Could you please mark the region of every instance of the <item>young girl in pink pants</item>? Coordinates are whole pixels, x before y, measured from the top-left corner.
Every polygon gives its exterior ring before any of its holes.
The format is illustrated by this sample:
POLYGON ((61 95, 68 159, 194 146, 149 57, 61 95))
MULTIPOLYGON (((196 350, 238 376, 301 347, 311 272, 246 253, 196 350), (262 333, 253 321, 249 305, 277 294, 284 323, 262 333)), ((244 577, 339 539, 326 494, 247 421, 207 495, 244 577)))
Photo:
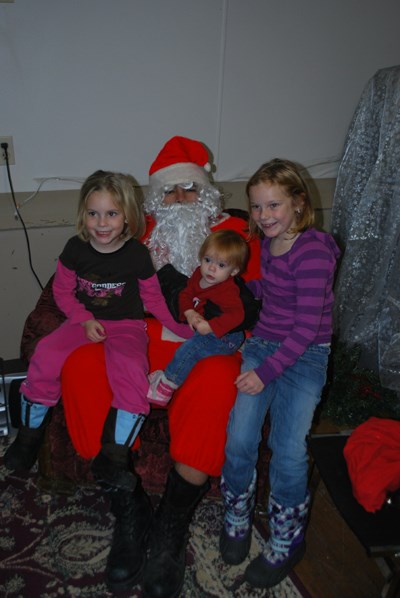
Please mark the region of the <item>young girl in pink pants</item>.
POLYGON ((118 589, 133 582, 140 575, 144 564, 145 550, 144 543, 152 518, 150 503, 129 465, 130 449, 150 408, 147 398, 148 384, 147 334, 144 318, 144 306, 168 328, 183 338, 193 334, 188 325, 176 323, 166 306, 148 250, 139 240, 145 230, 145 220, 141 204, 135 194, 134 178, 123 174, 96 170, 83 184, 78 205, 77 234, 68 241, 59 258, 53 285, 53 292, 56 303, 66 316, 65 322, 56 330, 40 340, 31 359, 26 379, 21 386, 22 397, 21 424, 16 438, 3 457, 9 470, 29 470, 36 461, 51 408, 59 401, 61 394, 61 371, 66 359, 76 348, 89 343, 104 343, 108 379, 113 392, 113 399, 104 425, 100 451, 91 464, 95 480, 112 493, 112 508, 117 520, 115 535, 107 566, 107 580, 111 588, 118 589))

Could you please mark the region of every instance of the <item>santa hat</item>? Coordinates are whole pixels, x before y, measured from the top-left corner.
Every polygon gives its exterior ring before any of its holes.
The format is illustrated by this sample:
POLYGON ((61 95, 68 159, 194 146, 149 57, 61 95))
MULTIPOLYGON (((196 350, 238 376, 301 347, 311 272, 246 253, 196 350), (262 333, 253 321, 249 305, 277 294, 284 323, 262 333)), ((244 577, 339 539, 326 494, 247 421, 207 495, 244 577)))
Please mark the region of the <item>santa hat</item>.
POLYGON ((179 136, 175 136, 166 143, 151 166, 149 172, 149 185, 155 189, 167 186, 173 186, 178 184, 194 182, 204 185, 209 185, 210 181, 207 172, 211 172, 211 167, 208 160, 208 153, 205 147, 201 142, 184 137, 179 136))

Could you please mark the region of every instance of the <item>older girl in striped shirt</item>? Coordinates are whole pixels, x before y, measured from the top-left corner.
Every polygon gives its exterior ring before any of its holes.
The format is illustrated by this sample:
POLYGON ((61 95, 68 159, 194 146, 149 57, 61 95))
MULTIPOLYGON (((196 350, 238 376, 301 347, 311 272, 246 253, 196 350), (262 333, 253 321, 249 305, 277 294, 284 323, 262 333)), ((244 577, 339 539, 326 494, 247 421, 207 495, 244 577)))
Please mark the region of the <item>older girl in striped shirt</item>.
POLYGON ((225 507, 225 518, 220 540, 221 556, 228 564, 237 565, 247 557, 250 548, 252 521, 255 503, 256 465, 263 424, 268 410, 270 418, 269 446, 272 452, 269 468, 270 493, 268 507, 270 535, 261 554, 246 567, 245 578, 252 586, 267 588, 278 584, 302 557, 305 551, 304 537, 310 500, 307 484, 308 466, 306 439, 325 382, 332 331, 333 286, 335 269, 339 251, 331 235, 314 229, 314 213, 306 184, 296 165, 288 160, 274 159, 260 167, 250 179, 246 187, 250 214, 250 232, 259 235, 262 240, 261 268, 262 278, 247 283, 255 297, 262 300, 262 310, 252 336, 245 341, 241 373, 236 380, 238 395, 229 420, 225 462, 221 483, 225 507))

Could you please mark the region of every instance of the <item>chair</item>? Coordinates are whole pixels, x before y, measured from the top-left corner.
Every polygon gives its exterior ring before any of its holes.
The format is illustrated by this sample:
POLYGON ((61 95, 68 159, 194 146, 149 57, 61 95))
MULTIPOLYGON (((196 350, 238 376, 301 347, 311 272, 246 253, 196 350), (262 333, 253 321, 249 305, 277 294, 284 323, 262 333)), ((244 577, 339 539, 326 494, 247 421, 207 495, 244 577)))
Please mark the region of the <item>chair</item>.
POLYGON ((313 471, 316 468, 332 500, 341 516, 365 549, 368 555, 373 558, 382 558, 389 568, 390 573, 382 593, 385 598, 393 598, 400 595, 400 574, 399 563, 397 559, 400 555, 400 510, 397 505, 386 503, 378 512, 370 513, 363 508, 353 496, 351 481, 347 469, 347 465, 343 454, 343 450, 348 438, 348 434, 313 434, 308 437, 308 445, 312 460, 313 471))

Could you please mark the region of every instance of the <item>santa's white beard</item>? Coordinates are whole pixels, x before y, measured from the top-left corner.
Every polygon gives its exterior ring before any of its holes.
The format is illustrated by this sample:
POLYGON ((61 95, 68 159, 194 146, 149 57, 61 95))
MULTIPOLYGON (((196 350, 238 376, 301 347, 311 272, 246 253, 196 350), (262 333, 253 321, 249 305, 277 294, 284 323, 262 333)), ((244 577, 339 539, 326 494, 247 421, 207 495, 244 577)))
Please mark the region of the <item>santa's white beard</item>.
POLYGON ((210 232, 210 223, 216 215, 216 208, 215 203, 201 202, 165 205, 160 204, 153 213, 156 224, 147 242, 155 268, 159 270, 164 264, 171 264, 181 273, 190 276, 199 264, 198 253, 201 245, 210 232))

